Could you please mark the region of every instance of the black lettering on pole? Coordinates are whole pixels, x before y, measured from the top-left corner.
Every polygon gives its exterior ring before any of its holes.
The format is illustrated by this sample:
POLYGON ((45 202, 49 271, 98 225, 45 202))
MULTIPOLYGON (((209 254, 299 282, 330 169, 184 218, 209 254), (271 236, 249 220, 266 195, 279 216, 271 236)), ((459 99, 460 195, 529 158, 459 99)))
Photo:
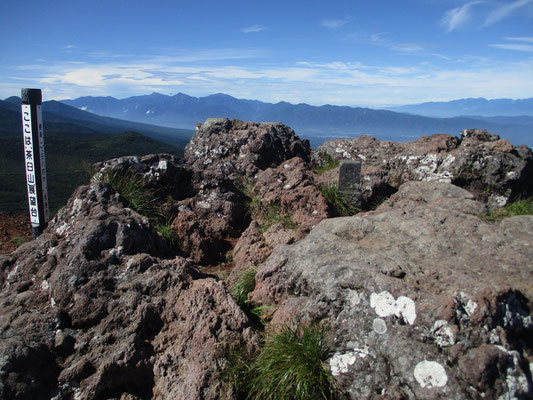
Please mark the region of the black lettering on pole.
POLYGON ((22 89, 21 93, 22 101, 22 117, 23 133, 24 153, 26 176, 26 182, 28 197, 30 219, 34 238, 41 234, 49 221, 48 198, 46 179, 46 171, 44 147, 44 141, 41 106, 42 102, 42 95, 40 89, 22 89))

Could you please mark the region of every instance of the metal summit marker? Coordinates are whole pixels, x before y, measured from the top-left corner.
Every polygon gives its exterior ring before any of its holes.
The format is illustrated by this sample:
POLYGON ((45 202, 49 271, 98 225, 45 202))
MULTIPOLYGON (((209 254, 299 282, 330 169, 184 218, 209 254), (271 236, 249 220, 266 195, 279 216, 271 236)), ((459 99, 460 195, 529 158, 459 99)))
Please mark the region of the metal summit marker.
POLYGON ((42 94, 40 89, 22 89, 21 93, 22 103, 22 118, 24 153, 24 159, 26 174, 26 182, 28 197, 30 219, 32 227, 32 233, 34 239, 41 234, 48 222, 49 218, 49 211, 47 187, 42 114, 41 106, 42 102, 42 94))

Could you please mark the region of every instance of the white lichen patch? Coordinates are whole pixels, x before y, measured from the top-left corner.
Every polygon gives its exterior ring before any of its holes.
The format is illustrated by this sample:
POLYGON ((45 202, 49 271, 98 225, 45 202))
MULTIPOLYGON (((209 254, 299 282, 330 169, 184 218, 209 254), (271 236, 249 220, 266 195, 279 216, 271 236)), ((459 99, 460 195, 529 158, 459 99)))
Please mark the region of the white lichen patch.
POLYGON ((40 286, 41 291, 42 290, 46 290, 45 291, 49 289, 49 284, 47 280, 43 280, 40 286))
POLYGON ((446 347, 451 346, 455 344, 455 336, 452 328, 448 324, 446 320, 436 320, 431 329, 431 333, 434 340, 436 344, 440 347, 446 347))
POLYGON ((362 348, 354 348, 353 350, 343 354, 341 353, 336 353, 331 357, 329 361, 331 373, 336 376, 347 373, 349 370, 356 362, 360 358, 365 358, 370 355, 368 347, 366 345, 362 348))
POLYGON ((347 373, 350 367, 354 365, 357 358, 356 352, 350 352, 345 354, 336 353, 331 357, 329 361, 331 373, 335 376, 337 376, 343 373, 347 373))
POLYGON ((445 370, 443 366, 436 362, 432 361, 424 360, 416 365, 414 372, 414 376, 416 380, 422 388, 430 389, 444 387, 447 383, 448 378, 445 370))
POLYGON ((400 296, 395 300, 393 295, 387 291, 383 291, 380 293, 372 293, 370 297, 370 306, 375 309, 376 314, 382 317, 386 317, 394 315, 402 319, 411 325, 413 324, 416 318, 416 308, 413 300, 405 296, 400 296))
POLYGON ((496 345, 496 348, 505 353, 508 358, 507 369, 505 373, 507 392, 498 397, 498 400, 506 400, 526 398, 527 395, 530 394, 528 379, 521 367, 521 360, 520 353, 515 350, 509 350, 503 346, 496 345))
POLYGON ((349 290, 347 295, 346 297, 349 303, 353 308, 361 303, 361 299, 357 291, 353 290, 349 290))
POLYGON ((211 204, 207 201, 203 200, 196 202, 197 207, 205 209, 209 209, 211 208, 211 204))
POLYGON ((83 200, 79 198, 78 198, 74 200, 72 208, 72 213, 73 215, 77 215, 81 210, 83 205, 83 200))
POLYGON ((471 300, 467 294, 463 292, 459 292, 458 295, 457 299, 459 303, 460 307, 457 308, 456 312, 459 312, 463 318, 466 315, 467 318, 471 318, 472 316, 475 312, 478 306, 475 302, 471 300))
POLYGON ((382 318, 375 318, 373 321, 373 329, 376 333, 380 334, 384 334, 387 332, 387 328, 386 323, 382 318))
POLYGON ((60 235, 61 236, 65 233, 68 228, 69 225, 66 222, 64 223, 56 229, 56 234, 60 235))
POLYGON ((168 163, 167 160, 159 160, 157 168, 159 170, 166 171, 168 167, 168 163))

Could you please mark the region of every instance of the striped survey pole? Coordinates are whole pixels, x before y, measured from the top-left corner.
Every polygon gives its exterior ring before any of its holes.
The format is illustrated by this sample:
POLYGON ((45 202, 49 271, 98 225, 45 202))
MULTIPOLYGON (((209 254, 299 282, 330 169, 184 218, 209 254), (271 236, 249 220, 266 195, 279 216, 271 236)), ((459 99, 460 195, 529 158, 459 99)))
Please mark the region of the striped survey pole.
POLYGON ((40 89, 22 89, 21 93, 22 103, 22 118, 24 153, 24 159, 26 174, 26 182, 28 197, 30 219, 32 227, 32 233, 34 239, 42 233, 48 222, 49 218, 49 211, 47 187, 42 114, 41 106, 42 102, 42 95, 40 89))

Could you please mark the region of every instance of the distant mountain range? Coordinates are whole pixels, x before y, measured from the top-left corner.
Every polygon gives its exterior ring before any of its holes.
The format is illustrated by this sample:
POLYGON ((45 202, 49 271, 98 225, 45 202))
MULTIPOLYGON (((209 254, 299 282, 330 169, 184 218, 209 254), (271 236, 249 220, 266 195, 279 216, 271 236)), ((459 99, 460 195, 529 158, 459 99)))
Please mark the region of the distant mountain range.
POLYGON ((470 116, 471 118, 488 117, 510 117, 523 116, 530 117, 529 122, 533 121, 533 98, 521 99, 500 99, 488 100, 484 98, 469 98, 443 102, 427 102, 423 103, 390 108, 387 109, 398 112, 409 113, 433 117, 441 117, 470 116))
MULTIPOLYGON (((43 118, 45 137, 46 161, 50 204, 52 213, 63 205, 76 187, 87 182, 90 176, 91 165, 96 162, 127 155, 141 155, 157 153, 169 153, 182 156, 186 144, 195 131, 152 126, 135 122, 122 121, 85 112, 58 102, 43 102, 43 118)), ((0 102, 0 188, 0 211, 4 212, 27 213, 27 198, 25 180, 20 98, 14 97, 0 102)))
MULTIPOLYGON (((481 104, 489 104, 494 111, 490 117, 480 116, 473 117, 459 116, 440 118, 409 114, 417 107, 429 109, 431 105, 434 114, 438 108, 452 110, 450 103, 426 103, 405 108, 402 112, 355 107, 325 105, 317 107, 306 104, 294 104, 283 102, 273 104, 254 100, 243 100, 221 93, 199 98, 180 93, 173 96, 155 93, 148 95, 119 99, 111 97, 83 97, 73 100, 64 100, 63 103, 80 109, 104 116, 171 127, 192 129, 196 123, 202 122, 211 117, 225 117, 258 122, 270 121, 283 123, 293 128, 300 136, 310 139, 313 146, 318 146, 324 139, 353 137, 362 134, 368 134, 383 140, 408 141, 413 140, 423 135, 430 135, 434 133, 445 133, 456 135, 463 129, 472 128, 485 129, 511 141, 515 145, 525 144, 533 148, 533 107, 527 114, 522 115, 533 99, 520 100, 490 101, 483 99, 468 99, 464 101, 470 104, 470 110, 481 110, 481 104), (497 103, 505 104, 502 113, 498 112, 497 103), (516 104, 516 116, 509 116, 512 112, 512 104, 516 104)), ((456 108, 465 107, 460 100, 456 108)))
MULTIPOLYGON (((50 131, 56 134, 63 133, 74 138, 88 135, 101 134, 115 134, 129 131, 136 132, 179 148, 183 150, 190 139, 194 134, 194 130, 180 129, 159 126, 107 117, 84 111, 57 101, 45 101, 42 105, 45 132, 50 131)), ((21 108, 21 98, 14 96, 0 101, 0 136, 21 135, 21 122, 20 118, 21 108)))

